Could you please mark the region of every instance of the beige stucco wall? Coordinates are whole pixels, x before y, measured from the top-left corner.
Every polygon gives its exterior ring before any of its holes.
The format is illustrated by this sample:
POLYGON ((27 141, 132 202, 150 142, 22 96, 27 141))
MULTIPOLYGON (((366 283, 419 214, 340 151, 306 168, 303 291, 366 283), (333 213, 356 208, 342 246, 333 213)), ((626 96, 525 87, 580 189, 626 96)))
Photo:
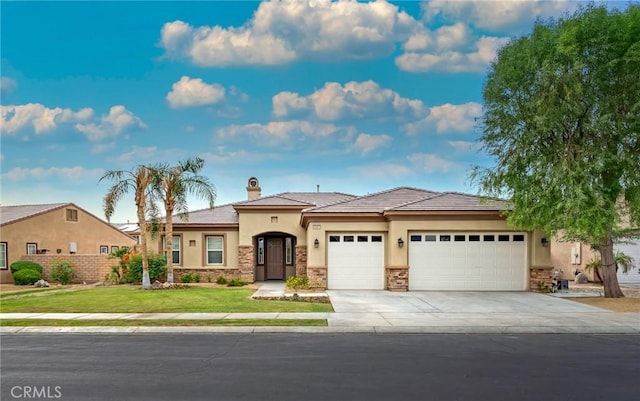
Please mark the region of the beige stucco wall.
POLYGON ((595 259, 599 259, 599 252, 592 250, 590 246, 576 242, 571 242, 561 241, 559 237, 555 237, 551 244, 551 264, 554 268, 562 270, 562 279, 574 280, 575 276, 573 272, 577 269, 586 274, 590 281, 597 281, 594 271, 586 270, 586 265, 595 259), (576 258, 574 251, 579 255, 576 258))
POLYGON ((280 210, 266 211, 247 211, 243 210, 239 212, 239 226, 240 228, 238 242, 239 245, 253 245, 253 238, 258 235, 268 232, 281 232, 296 236, 297 244, 303 244, 306 240, 306 234, 304 229, 300 224, 300 213, 295 211, 284 211, 280 210), (272 217, 276 218, 278 222, 272 222, 272 217))
MULTIPOLYGON (((214 230, 216 229, 201 230, 191 229, 187 230, 174 227, 174 236, 179 236, 181 239, 181 264, 175 267, 194 268, 200 268, 204 269, 211 268, 219 269, 221 268, 238 269, 238 238, 239 234, 237 230, 214 230), (223 265, 207 265, 205 256, 206 248, 205 236, 224 236, 224 244, 223 265)), ((157 248, 160 241, 154 241, 157 248)))
MULTIPOLYGON (((110 251, 112 246, 132 246, 136 244, 134 239, 112 227, 105 222, 90 214, 78 209, 78 221, 66 221, 66 208, 61 208, 47 213, 4 225, 0 229, 0 241, 8 243, 8 267, 12 263, 21 259, 26 253, 26 243, 37 243, 38 250, 47 249, 47 254, 51 253, 56 254, 57 249, 61 250, 60 255, 69 255, 69 242, 77 242, 77 254, 98 254, 102 245, 108 245, 110 251)), ((10 270, 1 270, 0 277, 0 282, 13 282, 10 270)))

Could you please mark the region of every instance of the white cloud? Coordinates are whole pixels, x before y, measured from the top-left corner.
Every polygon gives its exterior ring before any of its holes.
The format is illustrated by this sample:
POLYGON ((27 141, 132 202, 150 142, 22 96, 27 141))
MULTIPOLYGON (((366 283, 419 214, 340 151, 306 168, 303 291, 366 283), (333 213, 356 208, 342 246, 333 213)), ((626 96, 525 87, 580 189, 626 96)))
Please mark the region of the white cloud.
POLYGON ((172 90, 167 94, 166 98, 171 108, 192 107, 215 104, 225 100, 225 91, 224 87, 218 84, 205 84, 201 78, 191 78, 187 76, 182 76, 180 80, 172 85, 172 90))
POLYGON ((12 92, 16 89, 17 85, 17 83, 14 79, 7 77, 1 77, 0 80, 0 94, 6 95, 12 92))
POLYGON ((436 154, 414 153, 406 157, 415 167, 420 169, 427 173, 447 172, 453 169, 457 165, 450 161, 446 160, 442 158, 436 154))
POLYGON ((113 142, 108 142, 110 143, 100 143, 94 144, 91 148, 91 154, 98 154, 106 152, 112 149, 115 149, 117 143, 113 142))
POLYGON ((477 151, 481 149, 481 144, 477 142, 467 141, 448 141, 447 143, 453 148, 456 153, 468 153, 477 151))
POLYGON ((80 124, 76 124, 75 128, 79 131, 85 134, 90 141, 100 141, 108 138, 112 138, 117 136, 123 132, 132 129, 142 129, 146 128, 146 124, 138 117, 121 105, 115 105, 110 108, 109 114, 102 116, 99 123, 80 124))
POLYGON ((256 123, 243 125, 233 125, 221 128, 216 131, 216 135, 221 138, 246 135, 264 140, 268 144, 274 144, 286 141, 296 135, 300 135, 308 137, 326 137, 345 130, 346 129, 330 124, 315 123, 307 121, 293 120, 292 121, 272 122, 265 124, 260 124, 256 123))
POLYGON ((132 151, 128 152, 122 154, 116 159, 121 162, 137 161, 147 161, 152 159, 156 154, 158 150, 156 146, 147 147, 143 147, 133 146, 132 151))
POLYGON ((534 21, 538 18, 548 18, 554 16, 560 16, 566 12, 575 10, 579 3, 573 0, 556 0, 552 1, 544 0, 496 0, 492 1, 478 0, 453 1, 449 0, 432 0, 422 3, 425 20, 431 21, 438 17, 446 21, 460 21, 488 31, 506 33, 512 35, 520 34, 524 31, 529 31, 534 21))
POLYGON ((2 179, 5 180, 15 181, 34 180, 40 180, 52 178, 59 178, 74 181, 88 179, 97 179, 103 175, 104 170, 99 168, 95 169, 87 169, 81 166, 77 166, 73 167, 59 167, 41 168, 43 167, 30 168, 16 167, 7 172, 2 174, 2 179))
POLYGON ((396 6, 382 0, 363 3, 350 0, 331 1, 327 0, 301 1, 295 0, 261 2, 251 20, 239 27, 204 26, 194 27, 182 21, 167 22, 162 28, 160 45, 165 49, 166 57, 190 59, 194 64, 202 66, 259 65, 272 65, 289 63, 299 59, 316 59, 329 55, 334 59, 367 59, 392 54, 397 42, 404 41, 419 23, 396 6))
MULTIPOLYGON (((439 71, 452 73, 469 72, 484 72, 488 66, 495 58, 499 49, 509 41, 509 38, 505 38, 482 36, 473 45, 471 50, 467 51, 462 51, 435 49, 431 52, 407 52, 397 57, 395 61, 397 66, 402 70, 412 72, 418 72, 439 71)), ((447 46, 454 46, 456 38, 450 38, 446 40, 447 46)))
POLYGON ((370 165, 362 165, 348 168, 350 175, 357 177, 358 181, 367 180, 374 180, 378 181, 382 180, 385 181, 396 178, 401 178, 403 179, 413 174, 413 171, 408 167, 404 165, 388 162, 381 163, 370 165))
POLYGON ((218 146, 215 153, 213 152, 207 152, 197 155, 205 160, 205 161, 213 163, 224 163, 235 160, 248 160, 250 159, 255 161, 260 156, 250 154, 244 150, 234 151, 229 151, 223 146, 218 146))
POLYGON ((319 119, 327 121, 335 121, 347 118, 364 118, 419 117, 423 114, 424 105, 421 100, 404 98, 394 91, 389 89, 383 89, 375 81, 356 82, 352 81, 342 85, 336 82, 326 82, 324 87, 307 96, 301 96, 297 93, 283 92, 276 94, 272 99, 274 117, 289 117, 309 113, 319 119))
POLYGON ((366 155, 374 150, 379 148, 385 146, 391 142, 392 138, 387 135, 371 135, 364 133, 358 135, 355 141, 351 147, 354 150, 361 153, 362 155, 366 155))
POLYGON ((58 107, 52 109, 38 103, 31 103, 23 105, 16 105, 0 106, 2 121, 1 127, 3 133, 13 134, 31 125, 36 134, 39 134, 53 130, 61 123, 68 123, 89 120, 93 115, 93 110, 90 108, 85 108, 74 112, 73 110, 67 108, 65 109, 58 107))
POLYGON ((482 106, 478 103, 471 102, 459 105, 447 104, 439 106, 431 107, 427 116, 423 119, 413 123, 406 124, 404 127, 408 134, 413 135, 425 132, 430 132, 434 131, 439 134, 450 133, 468 133, 475 130, 476 120, 482 114, 482 106))

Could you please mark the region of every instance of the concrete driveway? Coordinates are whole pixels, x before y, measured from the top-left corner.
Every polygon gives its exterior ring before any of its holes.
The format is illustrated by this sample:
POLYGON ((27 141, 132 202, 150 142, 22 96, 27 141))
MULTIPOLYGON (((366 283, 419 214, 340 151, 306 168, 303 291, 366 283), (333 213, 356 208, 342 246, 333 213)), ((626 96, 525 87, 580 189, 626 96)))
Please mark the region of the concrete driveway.
POLYGON ((422 292, 418 291, 402 292, 351 290, 328 290, 329 295, 335 311, 339 313, 515 313, 519 314, 538 313, 564 313, 605 312, 602 309, 542 294, 527 292, 456 292, 434 291, 422 292))

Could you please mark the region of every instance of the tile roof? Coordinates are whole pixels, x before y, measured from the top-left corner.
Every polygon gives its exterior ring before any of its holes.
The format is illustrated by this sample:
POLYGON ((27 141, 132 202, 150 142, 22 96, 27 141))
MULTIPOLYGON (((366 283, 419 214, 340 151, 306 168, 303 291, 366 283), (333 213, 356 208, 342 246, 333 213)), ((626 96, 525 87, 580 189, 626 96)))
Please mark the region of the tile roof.
POLYGON ((348 200, 355 199, 355 195, 333 192, 287 192, 250 200, 233 203, 234 205, 243 206, 307 206, 311 207, 318 206, 322 206, 337 202, 348 200))
POLYGON ((229 225, 238 224, 239 221, 237 213, 233 207, 233 204, 226 204, 224 205, 216 206, 212 209, 208 208, 189 212, 188 220, 184 221, 175 216, 173 221, 174 225, 187 224, 222 224, 229 225))
POLYGON ((439 194, 436 192, 407 187, 400 187, 389 190, 342 201, 324 206, 316 207, 305 212, 306 213, 380 213, 387 209, 428 198, 439 194))
POLYGON ((508 208, 508 203, 505 201, 488 199, 472 195, 453 192, 445 192, 420 200, 408 203, 388 209, 390 211, 500 211, 508 208))
POLYGON ((6 206, 0 206, 0 225, 11 223, 20 220, 28 218, 70 205, 72 203, 55 203, 51 204, 24 205, 6 206))

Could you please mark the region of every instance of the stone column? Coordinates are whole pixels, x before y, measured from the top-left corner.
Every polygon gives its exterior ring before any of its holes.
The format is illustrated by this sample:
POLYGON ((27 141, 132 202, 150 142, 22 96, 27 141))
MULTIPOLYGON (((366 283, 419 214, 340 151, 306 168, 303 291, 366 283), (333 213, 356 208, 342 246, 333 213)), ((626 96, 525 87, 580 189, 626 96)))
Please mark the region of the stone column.
POLYGON ((408 291, 408 266, 387 266, 385 269, 385 289, 392 291, 408 291))
POLYGON ((296 276, 307 276, 307 249, 306 245, 296 245, 296 276))
POLYGON ((327 266, 307 266, 307 276, 312 287, 320 289, 327 289, 327 266))
POLYGON ((255 261, 254 246, 238 245, 238 262, 241 279, 250 283, 255 282, 255 261))

